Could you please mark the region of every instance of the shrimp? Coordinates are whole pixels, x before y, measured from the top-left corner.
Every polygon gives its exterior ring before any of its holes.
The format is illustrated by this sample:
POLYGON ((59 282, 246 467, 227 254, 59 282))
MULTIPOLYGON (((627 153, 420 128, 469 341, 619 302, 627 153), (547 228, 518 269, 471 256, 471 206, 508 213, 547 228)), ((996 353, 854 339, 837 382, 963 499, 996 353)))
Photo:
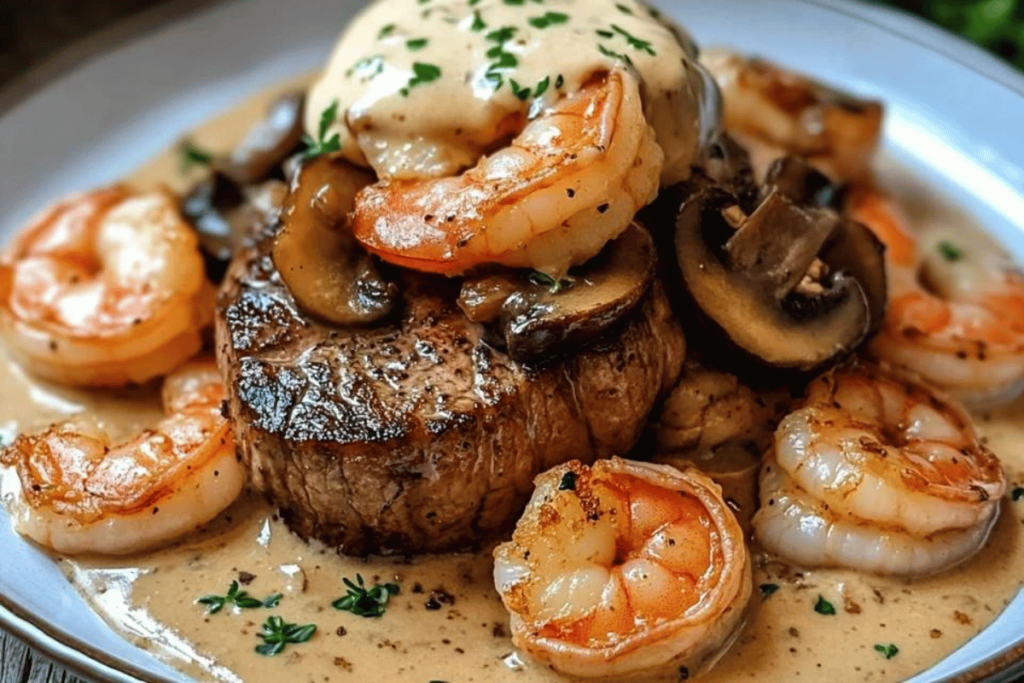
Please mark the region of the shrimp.
POLYGON ((229 423, 220 413, 225 390, 213 360, 191 361, 164 379, 163 400, 166 416, 156 427, 122 443, 112 444, 109 435, 93 424, 69 423, 54 426, 40 434, 20 436, 0 454, 0 463, 15 470, 20 485, 10 505, 18 532, 60 553, 126 554, 152 548, 194 530, 214 518, 237 498, 246 484, 246 471, 237 459, 229 423))
POLYGON ((384 260, 418 270, 456 276, 485 263, 536 269, 554 277, 562 277, 570 266, 587 261, 627 228, 636 212, 655 198, 665 157, 644 117, 637 76, 625 70, 614 70, 537 114, 507 148, 502 148, 459 176, 428 180, 388 179, 363 189, 356 199, 353 222, 353 234, 368 250, 384 260))
POLYGON ((718 83, 724 104, 724 121, 726 130, 751 151, 755 169, 765 171, 775 159, 789 155, 802 157, 834 180, 858 180, 870 177, 872 162, 881 138, 883 110, 879 102, 858 99, 758 58, 747 58, 725 50, 708 50, 701 55, 701 62, 718 83))
POLYGON ((510 614, 514 644, 553 669, 571 675, 636 680, 671 667, 695 673, 711 664, 730 642, 741 622, 752 588, 750 562, 740 527, 723 500, 718 486, 699 472, 614 458, 586 467, 575 460, 537 476, 535 492, 511 539, 495 549, 495 584, 510 614))
POLYGON ((912 371, 940 389, 973 406, 986 407, 1013 400, 1024 388, 1024 277, 998 249, 980 240, 948 235, 936 231, 924 237, 920 245, 909 232, 908 221, 894 201, 873 190, 861 188, 850 192, 845 206, 850 215, 873 231, 887 247, 890 296, 888 311, 881 330, 869 349, 874 356, 912 371))
POLYGON ((179 214, 175 197, 164 189, 139 195, 121 185, 67 198, 42 214, 17 237, 0 261, 0 330, 11 356, 32 373, 50 381, 83 387, 113 387, 143 382, 168 373, 197 352, 203 344, 203 329, 212 322, 214 303, 212 286, 207 282, 196 235, 179 214))
POLYGON ((774 447, 766 457, 760 480, 762 506, 754 516, 753 526, 758 539, 769 551, 806 566, 840 566, 882 574, 916 575, 942 571, 974 554, 986 539, 999 511, 999 501, 1006 489, 1006 478, 999 461, 981 442, 966 412, 959 406, 887 368, 863 364, 834 370, 811 382, 804 404, 784 418, 775 434, 774 447))

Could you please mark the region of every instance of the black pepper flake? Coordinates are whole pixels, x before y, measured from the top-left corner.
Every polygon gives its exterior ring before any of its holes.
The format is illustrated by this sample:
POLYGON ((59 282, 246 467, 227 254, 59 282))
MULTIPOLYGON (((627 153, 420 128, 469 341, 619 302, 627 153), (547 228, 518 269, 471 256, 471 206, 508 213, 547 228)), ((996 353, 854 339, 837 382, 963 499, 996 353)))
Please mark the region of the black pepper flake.
POLYGON ((688 668, 684 666, 679 668, 678 673, 678 681, 684 681, 689 679, 689 672, 688 668))
POLYGON ((566 193, 568 197, 570 199, 575 197, 576 192, 575 190, 571 188, 567 188, 566 193))
POLYGON ((336 635, 340 637, 343 637, 347 635, 347 629, 343 626, 339 626, 336 630, 336 635))

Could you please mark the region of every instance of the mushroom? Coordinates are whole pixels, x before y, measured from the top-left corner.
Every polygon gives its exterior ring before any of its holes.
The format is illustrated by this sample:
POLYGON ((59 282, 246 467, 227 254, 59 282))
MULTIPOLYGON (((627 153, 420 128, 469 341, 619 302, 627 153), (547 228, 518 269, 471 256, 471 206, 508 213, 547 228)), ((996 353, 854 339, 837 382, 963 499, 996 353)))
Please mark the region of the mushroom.
POLYGON ((639 303, 653 281, 656 267, 656 254, 652 238, 646 230, 635 223, 572 277, 571 285, 535 274, 530 284, 507 297, 501 307, 500 323, 509 356, 517 362, 536 364, 558 356, 577 351, 581 346, 597 339, 628 316, 639 303))
POLYGON ((372 256, 363 250, 351 233, 350 220, 356 193, 375 179, 373 175, 344 161, 318 157, 304 163, 294 181, 281 215, 281 227, 273 245, 272 260, 299 307, 311 315, 336 325, 365 325, 383 318, 393 310, 398 298, 397 286, 382 277, 372 256))
POLYGON ((676 224, 676 249, 683 283, 702 318, 730 342, 760 364, 808 372, 853 349, 862 342, 881 320, 885 303, 885 274, 880 243, 864 227, 841 219, 834 210, 806 204, 804 188, 813 186, 814 177, 775 176, 759 206, 748 216, 734 193, 717 186, 702 188, 683 203, 676 224))
POLYGON ((240 144, 228 155, 215 161, 216 168, 240 185, 256 183, 270 176, 300 144, 303 132, 303 114, 305 95, 300 92, 284 94, 270 105, 266 117, 252 128, 240 144))
POLYGON ((197 184, 182 198, 180 205, 181 212, 197 232, 204 258, 208 277, 215 282, 220 282, 236 248, 245 235, 253 234, 258 225, 272 223, 286 192, 285 186, 279 181, 269 181, 261 185, 241 188, 221 173, 215 172, 197 184))

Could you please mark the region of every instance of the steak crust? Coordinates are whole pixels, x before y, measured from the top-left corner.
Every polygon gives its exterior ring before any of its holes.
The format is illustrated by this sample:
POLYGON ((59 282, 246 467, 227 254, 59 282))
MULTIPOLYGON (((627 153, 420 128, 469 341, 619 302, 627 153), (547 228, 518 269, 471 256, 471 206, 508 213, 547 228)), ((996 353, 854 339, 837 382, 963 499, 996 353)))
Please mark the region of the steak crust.
POLYGON ((441 552, 473 545, 506 529, 521 513, 538 473, 573 458, 585 462, 626 452, 638 439, 651 408, 679 375, 685 350, 684 337, 657 282, 619 332, 571 357, 534 370, 516 363, 484 340, 482 327, 467 320, 456 304, 457 285, 444 279, 410 272, 400 274, 401 308, 387 323, 368 329, 337 329, 317 322, 300 312, 269 258, 269 238, 243 248, 233 261, 219 296, 217 322, 217 359, 226 383, 240 457, 250 470, 253 485, 277 506, 290 528, 304 538, 315 538, 345 554, 441 552))

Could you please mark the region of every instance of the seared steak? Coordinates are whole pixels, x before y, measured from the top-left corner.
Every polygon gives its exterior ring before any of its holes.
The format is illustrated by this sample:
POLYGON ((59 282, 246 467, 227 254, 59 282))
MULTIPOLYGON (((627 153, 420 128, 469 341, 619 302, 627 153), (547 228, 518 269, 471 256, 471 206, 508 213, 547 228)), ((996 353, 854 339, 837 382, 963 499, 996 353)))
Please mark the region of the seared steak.
POLYGON ((678 378, 685 342, 659 284, 655 286, 619 333, 575 356, 539 369, 524 368, 482 340, 483 329, 467 320, 455 303, 458 288, 444 279, 404 272, 401 309, 390 322, 370 329, 346 330, 325 326, 300 313, 272 265, 267 240, 243 250, 233 262, 220 295, 217 325, 217 356, 227 386, 240 456, 251 470, 253 485, 277 505, 291 528, 305 538, 316 538, 348 554, 437 552, 470 545, 506 528, 521 512, 537 473, 574 458, 585 462, 626 452, 635 442, 655 401, 678 378))

